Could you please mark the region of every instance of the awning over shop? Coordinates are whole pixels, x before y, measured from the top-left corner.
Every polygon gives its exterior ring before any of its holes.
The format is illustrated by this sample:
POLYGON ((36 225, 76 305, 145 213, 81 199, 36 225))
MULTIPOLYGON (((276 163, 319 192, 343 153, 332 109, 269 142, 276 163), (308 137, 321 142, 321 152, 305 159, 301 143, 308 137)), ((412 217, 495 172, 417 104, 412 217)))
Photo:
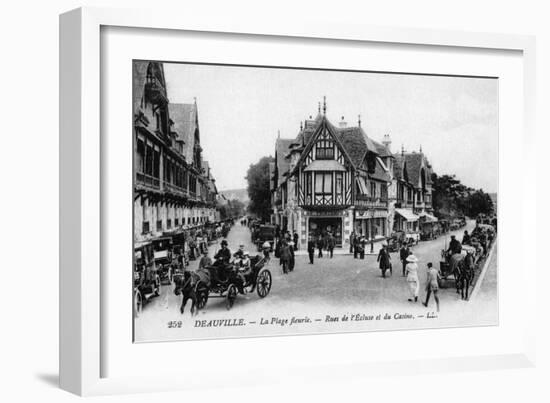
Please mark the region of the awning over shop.
POLYGON ((367 188, 366 181, 364 177, 358 177, 357 176, 356 181, 359 187, 360 191, 362 195, 367 195, 367 188))
POLYGON ((436 217, 427 213, 423 213, 419 216, 426 222, 436 222, 439 220, 436 217))
POLYGON ((420 217, 412 212, 412 211, 404 209, 398 209, 400 208, 396 209, 395 208, 396 213, 403 217, 406 220, 412 222, 417 221, 419 218, 420 217))
POLYGON ((346 171, 345 167, 335 160, 315 160, 306 167, 303 171, 346 171))

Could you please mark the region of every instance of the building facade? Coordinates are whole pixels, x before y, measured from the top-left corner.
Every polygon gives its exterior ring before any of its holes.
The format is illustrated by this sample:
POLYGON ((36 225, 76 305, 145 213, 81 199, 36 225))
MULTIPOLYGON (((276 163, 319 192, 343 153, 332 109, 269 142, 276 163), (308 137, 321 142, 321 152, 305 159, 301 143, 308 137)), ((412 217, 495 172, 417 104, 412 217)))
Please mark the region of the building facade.
POLYGON ((133 65, 133 111, 134 161, 134 238, 136 242, 148 240, 172 232, 201 225, 207 222, 216 221, 216 189, 215 182, 207 162, 202 160, 198 114, 196 102, 189 104, 177 104, 169 103, 162 63, 155 62, 135 61, 133 65))
POLYGON ((270 166, 272 205, 272 223, 280 226, 283 231, 297 232, 299 236, 299 247, 304 248, 310 236, 317 237, 328 232, 333 233, 338 247, 349 247, 349 238, 352 231, 365 237, 369 240, 381 240, 400 230, 413 231, 413 227, 406 224, 420 220, 420 215, 429 213, 431 206, 431 167, 422 153, 403 153, 399 155, 391 154, 391 140, 387 134, 381 144, 366 135, 359 118, 357 126, 349 127, 343 117, 336 127, 326 118, 326 103, 322 112, 320 106, 315 120, 310 116, 300 128, 297 136, 292 139, 276 138, 274 163, 270 166), (410 188, 410 202, 406 197, 410 188))

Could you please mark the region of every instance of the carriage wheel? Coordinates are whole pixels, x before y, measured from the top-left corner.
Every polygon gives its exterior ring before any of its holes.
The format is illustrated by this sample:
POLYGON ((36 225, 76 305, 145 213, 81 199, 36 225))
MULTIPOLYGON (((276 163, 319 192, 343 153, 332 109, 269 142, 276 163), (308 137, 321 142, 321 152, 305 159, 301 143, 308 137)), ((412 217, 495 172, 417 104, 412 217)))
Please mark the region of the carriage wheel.
POLYGON ((140 313, 141 314, 143 306, 143 301, 142 296, 139 290, 136 290, 135 294, 134 295, 134 313, 135 317, 139 317, 140 313))
POLYGON ((256 282, 257 293, 260 298, 263 298, 269 294, 271 288, 272 282, 272 278, 271 274, 269 270, 263 270, 258 274, 256 282))
POLYGON ((207 285, 200 281, 196 284, 195 291, 197 298, 197 308, 200 309, 204 309, 207 303, 208 299, 208 290, 207 285))
POLYGON ((227 291, 226 300, 226 307, 228 310, 231 309, 237 296, 237 288, 234 284, 230 284, 227 291))

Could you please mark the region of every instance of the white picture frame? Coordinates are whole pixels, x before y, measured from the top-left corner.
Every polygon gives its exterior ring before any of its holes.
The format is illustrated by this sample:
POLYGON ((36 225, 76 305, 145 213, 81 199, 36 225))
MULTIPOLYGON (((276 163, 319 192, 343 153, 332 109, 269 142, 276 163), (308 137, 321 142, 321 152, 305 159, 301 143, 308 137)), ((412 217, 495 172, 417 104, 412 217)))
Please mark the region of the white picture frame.
MULTIPOLYGON (((89 395, 167 390, 241 384, 263 383, 290 379, 299 374, 304 378, 334 380, 335 369, 342 378, 351 373, 357 376, 386 373, 391 374, 520 367, 533 366, 535 361, 535 294, 531 291, 521 303, 525 313, 520 324, 513 325, 525 337, 522 344, 499 354, 468 356, 454 356, 443 350, 439 356, 405 357, 382 362, 370 362, 360 355, 343 363, 331 359, 305 362, 303 357, 291 362, 282 375, 275 364, 249 383, 234 375, 224 376, 222 372, 213 371, 208 380, 197 377, 185 380, 181 373, 169 372, 155 376, 105 376, 104 360, 110 353, 106 348, 102 317, 108 314, 102 300, 101 277, 102 253, 101 212, 103 184, 101 130, 101 27, 129 27, 145 29, 194 31, 257 36, 257 38, 282 37, 296 40, 315 39, 436 47, 475 49, 478 53, 493 50, 520 52, 523 70, 523 148, 522 161, 527 163, 533 154, 535 114, 535 40, 531 36, 401 28, 374 27, 291 18, 281 21, 240 18, 220 19, 177 13, 95 8, 81 8, 61 15, 60 24, 60 384, 63 389, 81 395, 89 395)), ((524 278, 535 278, 535 265, 533 253, 520 253, 528 250, 527 233, 535 233, 536 210, 526 208, 529 201, 528 192, 521 192, 519 238, 518 249, 522 258, 521 267, 524 278)), ((370 336, 366 334, 311 336, 271 338, 270 343, 287 343, 290 349, 299 349, 308 338, 321 337, 326 345, 337 344, 343 336, 352 345, 370 336)), ((242 348, 243 340, 208 341, 217 344, 219 348, 242 348)), ((523 178, 522 189, 536 188, 536 175, 523 178)), ((256 346, 269 342, 264 339, 246 340, 256 346)), ((506 208, 502 208, 499 200, 499 220, 505 219, 506 208)), ((508 232, 506 225, 498 226, 508 232)), ((150 344, 149 350, 158 348, 150 344)))

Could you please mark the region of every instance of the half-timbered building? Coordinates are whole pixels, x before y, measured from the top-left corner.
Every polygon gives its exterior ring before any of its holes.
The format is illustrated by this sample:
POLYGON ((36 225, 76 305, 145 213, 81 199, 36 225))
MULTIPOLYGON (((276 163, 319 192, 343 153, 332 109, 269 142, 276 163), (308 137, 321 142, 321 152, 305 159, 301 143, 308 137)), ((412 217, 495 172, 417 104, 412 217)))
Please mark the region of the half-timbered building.
POLYGON ((435 220, 431 203, 432 191, 431 175, 432 167, 422 151, 406 153, 392 154, 390 137, 386 134, 380 143, 369 137, 361 126, 360 116, 356 126, 349 127, 343 118, 335 126, 326 118, 326 103, 321 111, 320 105, 316 118, 309 117, 301 126, 298 135, 292 139, 277 138, 275 146, 275 159, 270 168, 273 213, 272 222, 279 225, 283 231, 296 231, 299 235, 300 248, 304 246, 310 236, 317 236, 330 232, 335 236, 337 245, 348 247, 349 237, 352 231, 370 241, 383 240, 396 231, 418 231, 418 222, 424 220, 435 220))
POLYGON ((329 232, 335 237, 337 246, 344 246, 353 230, 368 237, 381 238, 387 236, 390 228, 388 220, 388 188, 391 182, 392 156, 387 147, 370 139, 366 134, 359 121, 357 127, 348 127, 343 118, 335 127, 326 116, 326 103, 315 118, 306 119, 295 139, 277 139, 272 181, 273 207, 273 222, 281 226, 282 230, 295 231, 299 234, 300 247, 304 246, 310 236, 318 237, 329 232))

